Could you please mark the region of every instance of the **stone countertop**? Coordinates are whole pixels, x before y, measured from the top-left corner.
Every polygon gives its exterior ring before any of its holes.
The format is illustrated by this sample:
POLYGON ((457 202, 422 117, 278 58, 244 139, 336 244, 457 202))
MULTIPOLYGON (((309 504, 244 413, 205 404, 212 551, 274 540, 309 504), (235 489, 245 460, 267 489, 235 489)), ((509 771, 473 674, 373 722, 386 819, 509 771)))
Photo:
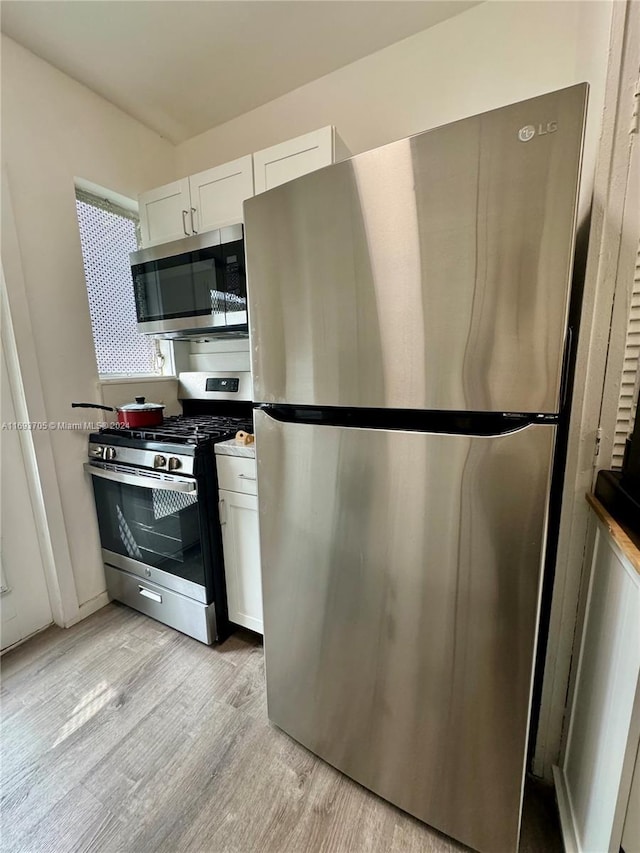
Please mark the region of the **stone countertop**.
POLYGON ((255 458, 255 442, 251 444, 245 445, 239 442, 238 443, 235 438, 224 441, 215 443, 214 447, 216 455, 225 455, 249 458, 255 458))

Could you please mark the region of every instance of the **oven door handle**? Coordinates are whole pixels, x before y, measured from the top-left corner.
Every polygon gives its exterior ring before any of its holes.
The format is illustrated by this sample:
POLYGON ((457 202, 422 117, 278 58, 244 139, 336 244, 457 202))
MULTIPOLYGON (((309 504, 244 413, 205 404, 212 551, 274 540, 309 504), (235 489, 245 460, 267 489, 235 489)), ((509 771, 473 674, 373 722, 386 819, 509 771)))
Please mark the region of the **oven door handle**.
POLYGON ((180 492, 184 493, 197 494, 197 485, 195 481, 177 480, 159 480, 141 475, 130 474, 108 470, 109 469, 99 468, 89 463, 84 463, 84 469, 93 476, 115 481, 120 483, 137 486, 149 489, 156 489, 180 492))

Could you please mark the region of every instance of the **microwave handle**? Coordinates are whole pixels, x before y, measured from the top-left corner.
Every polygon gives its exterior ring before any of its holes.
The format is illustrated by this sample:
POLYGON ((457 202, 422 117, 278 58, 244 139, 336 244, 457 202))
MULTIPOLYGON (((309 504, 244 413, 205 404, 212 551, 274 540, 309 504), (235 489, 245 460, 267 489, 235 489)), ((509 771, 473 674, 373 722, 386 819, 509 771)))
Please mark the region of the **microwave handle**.
POLYGON ((182 212, 182 216, 183 230, 185 235, 187 236, 191 236, 190 232, 188 231, 187 230, 186 221, 186 217, 189 213, 189 211, 183 209, 182 212))

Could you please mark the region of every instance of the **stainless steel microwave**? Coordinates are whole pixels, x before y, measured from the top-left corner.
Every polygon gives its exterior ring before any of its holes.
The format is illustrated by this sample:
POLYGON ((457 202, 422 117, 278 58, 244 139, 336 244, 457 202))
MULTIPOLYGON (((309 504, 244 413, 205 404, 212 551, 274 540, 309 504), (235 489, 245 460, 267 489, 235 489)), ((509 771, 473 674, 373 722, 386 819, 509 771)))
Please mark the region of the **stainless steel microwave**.
POLYGON ((246 280, 243 225, 235 225, 130 253, 130 259, 139 332, 157 337, 170 338, 190 337, 209 333, 213 336, 248 335, 246 280))

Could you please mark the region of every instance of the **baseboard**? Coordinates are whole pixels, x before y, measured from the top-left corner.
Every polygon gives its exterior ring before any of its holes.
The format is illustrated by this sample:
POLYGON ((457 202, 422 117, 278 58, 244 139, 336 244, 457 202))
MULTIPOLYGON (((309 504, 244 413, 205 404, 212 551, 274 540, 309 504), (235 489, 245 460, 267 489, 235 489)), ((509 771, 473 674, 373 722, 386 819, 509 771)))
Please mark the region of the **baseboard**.
POLYGON ((555 764, 552 769, 553 773, 557 803, 565 853, 580 853, 580 849, 574 822, 570 799, 563 770, 555 764))
POLYGON ((49 628, 54 626, 56 624, 52 622, 38 629, 25 637, 24 637, 12 644, 0 650, 0 657, 6 653, 15 649, 26 642, 49 628))
POLYGON ((80 605, 78 611, 78 616, 66 624, 67 628, 72 626, 109 604, 111 600, 106 590, 88 601, 80 605))

